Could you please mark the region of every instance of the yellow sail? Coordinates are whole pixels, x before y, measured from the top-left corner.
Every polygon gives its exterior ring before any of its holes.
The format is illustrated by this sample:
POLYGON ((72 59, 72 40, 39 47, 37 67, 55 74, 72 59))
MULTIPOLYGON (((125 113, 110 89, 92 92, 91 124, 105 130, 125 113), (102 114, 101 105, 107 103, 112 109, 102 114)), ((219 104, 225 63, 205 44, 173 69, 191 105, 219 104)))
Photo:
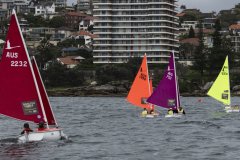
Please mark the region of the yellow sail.
POLYGON ((228 57, 228 55, 225 60, 224 64, 217 78, 210 89, 207 94, 212 97, 226 105, 230 105, 231 101, 230 100, 230 91, 229 74, 228 57))

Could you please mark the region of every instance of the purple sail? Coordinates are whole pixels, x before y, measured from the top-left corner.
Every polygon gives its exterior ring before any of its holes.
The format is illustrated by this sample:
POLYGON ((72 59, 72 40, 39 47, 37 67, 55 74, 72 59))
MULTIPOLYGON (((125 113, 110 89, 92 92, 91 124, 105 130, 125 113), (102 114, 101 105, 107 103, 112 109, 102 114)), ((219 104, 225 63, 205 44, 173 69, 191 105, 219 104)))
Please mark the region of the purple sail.
POLYGON ((177 80, 176 74, 175 63, 174 53, 171 53, 171 57, 170 57, 168 66, 161 81, 160 81, 158 85, 155 89, 152 94, 147 100, 147 102, 151 103, 158 106, 166 108, 177 108, 180 106, 179 95, 177 80))

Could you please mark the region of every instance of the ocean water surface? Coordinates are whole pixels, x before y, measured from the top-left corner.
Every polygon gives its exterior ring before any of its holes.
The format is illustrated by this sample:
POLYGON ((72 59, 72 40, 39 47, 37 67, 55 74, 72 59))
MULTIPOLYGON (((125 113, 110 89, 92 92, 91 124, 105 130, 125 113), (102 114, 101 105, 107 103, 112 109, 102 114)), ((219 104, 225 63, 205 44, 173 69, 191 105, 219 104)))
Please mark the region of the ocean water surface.
MULTIPOLYGON (((143 110, 130 104, 122 97, 52 97, 50 100, 59 125, 63 128, 64 133, 68 136, 68 140, 62 140, 51 142, 38 142, 22 144, 17 143, 17 136, 21 132, 23 123, 4 116, 0 116, 0 159, 5 160, 92 160, 171 160, 175 159, 180 160, 237 160, 240 156, 239 147, 240 149, 240 113, 225 113, 221 104, 214 100, 208 97, 203 98, 197 97, 181 97, 181 101, 186 111, 186 116, 179 118, 164 118, 163 114, 166 114, 166 109, 158 108, 162 115, 156 118, 140 118, 139 113, 143 110)), ((240 104, 240 97, 232 97, 233 104, 240 104)), ((34 124, 30 124, 32 129, 36 126, 34 124)))

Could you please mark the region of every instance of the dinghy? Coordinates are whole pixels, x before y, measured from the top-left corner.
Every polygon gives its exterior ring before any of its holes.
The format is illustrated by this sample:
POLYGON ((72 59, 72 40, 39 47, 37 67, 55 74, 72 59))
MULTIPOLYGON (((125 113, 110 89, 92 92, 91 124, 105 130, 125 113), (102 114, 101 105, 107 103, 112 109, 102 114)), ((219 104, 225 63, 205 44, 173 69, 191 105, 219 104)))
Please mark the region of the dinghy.
POLYGON ((231 99, 230 86, 229 69, 228 60, 228 56, 226 56, 226 58, 222 68, 217 78, 214 82, 210 89, 209 90, 207 94, 208 95, 225 105, 225 110, 227 113, 234 112, 240 112, 240 106, 236 105, 231 105, 231 99))
POLYGON ((34 57, 30 58, 27 49, 26 45, 23 38, 15 11, 13 10, 8 31, 6 38, 6 42, 4 46, 0 64, 0 97, 1 95, 0 104, 0 114, 19 120, 27 122, 32 122, 36 124, 43 122, 46 124, 46 128, 41 131, 37 129, 32 132, 23 134, 19 137, 19 141, 22 142, 47 140, 57 140, 61 139, 64 135, 61 128, 58 127, 57 122, 54 115, 43 83, 40 74, 34 57))
MULTIPOLYGON (((129 92, 127 96, 127 101, 136 106, 142 108, 146 108, 149 112, 152 108, 154 111, 154 107, 152 104, 148 104, 146 101, 146 100, 151 94, 153 89, 152 88, 152 81, 149 77, 148 69, 147 58, 146 54, 145 54, 142 61, 141 65, 137 74, 134 80, 129 92)), ((153 118, 159 115, 156 113, 152 113, 154 114, 148 114, 145 116, 143 117, 149 118, 153 118)))
MULTIPOLYGON (((169 109, 171 108, 174 109, 179 109, 180 105, 180 99, 177 79, 176 74, 175 60, 174 53, 171 53, 171 57, 170 57, 168 66, 164 73, 164 75, 162 79, 160 81, 158 85, 151 95, 147 100, 147 102, 148 102, 157 106, 158 106, 169 109)), ((175 114, 175 113, 172 115, 168 115, 170 114, 165 115, 165 117, 180 117, 183 115, 181 114, 175 114)))

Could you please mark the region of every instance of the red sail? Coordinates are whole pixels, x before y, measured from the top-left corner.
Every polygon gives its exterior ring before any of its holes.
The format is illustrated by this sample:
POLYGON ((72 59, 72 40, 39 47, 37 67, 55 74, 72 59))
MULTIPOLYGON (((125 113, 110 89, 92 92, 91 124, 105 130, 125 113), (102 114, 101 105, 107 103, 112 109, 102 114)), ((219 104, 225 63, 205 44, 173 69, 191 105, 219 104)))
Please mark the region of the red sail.
POLYGON ((54 115, 52 111, 48 97, 41 77, 37 66, 35 58, 33 56, 32 63, 33 69, 37 82, 41 97, 43 104, 44 109, 46 114, 47 121, 49 125, 57 125, 55 120, 54 115))
POLYGON ((18 22, 16 15, 13 10, 11 18, 5 45, 4 46, 3 53, 1 58, 0 67, 0 114, 12 117, 18 119, 27 121, 31 121, 37 123, 46 119, 40 103, 39 97, 40 93, 36 87, 36 81, 34 77, 30 59, 26 49, 26 47, 18 22))

